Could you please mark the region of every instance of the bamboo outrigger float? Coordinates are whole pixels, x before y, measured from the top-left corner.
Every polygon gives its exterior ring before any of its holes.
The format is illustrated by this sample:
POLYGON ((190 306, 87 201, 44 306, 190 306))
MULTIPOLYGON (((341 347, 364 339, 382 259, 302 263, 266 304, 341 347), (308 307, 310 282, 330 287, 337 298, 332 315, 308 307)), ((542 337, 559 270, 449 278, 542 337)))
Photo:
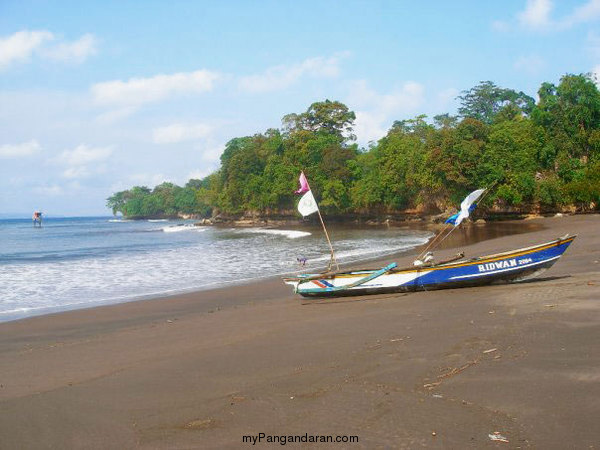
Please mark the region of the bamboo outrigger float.
POLYGON ((465 219, 476 206, 475 202, 482 199, 487 189, 479 189, 469 194, 461 204, 461 210, 446 221, 452 228, 446 233, 447 227, 430 242, 411 267, 398 269, 395 262, 378 269, 357 270, 343 272, 339 270, 331 242, 321 215, 303 172, 300 177, 300 189, 295 193, 304 194, 297 209, 305 216, 317 211, 331 251, 331 259, 327 272, 312 274, 303 274, 293 277, 284 277, 284 283, 294 286, 294 292, 306 297, 329 297, 374 294, 480 286, 494 283, 523 281, 537 276, 549 268, 559 259, 576 237, 567 235, 546 243, 502 253, 467 259, 461 254, 451 260, 434 264, 432 252, 427 252, 437 241, 437 246, 465 219), (334 264, 338 270, 332 271, 334 264))

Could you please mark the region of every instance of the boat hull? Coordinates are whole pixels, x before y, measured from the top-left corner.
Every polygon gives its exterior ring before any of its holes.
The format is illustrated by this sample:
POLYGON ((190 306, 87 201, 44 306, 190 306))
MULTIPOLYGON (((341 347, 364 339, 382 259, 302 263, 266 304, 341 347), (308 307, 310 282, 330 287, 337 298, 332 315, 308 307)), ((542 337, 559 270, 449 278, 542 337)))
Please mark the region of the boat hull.
POLYGON ((544 244, 489 256, 426 267, 395 269, 392 264, 382 269, 347 272, 330 275, 309 274, 286 279, 285 282, 294 286, 295 292, 306 297, 332 297, 416 291, 480 286, 495 283, 517 282, 535 277, 549 268, 559 259, 576 237, 568 236, 544 244))

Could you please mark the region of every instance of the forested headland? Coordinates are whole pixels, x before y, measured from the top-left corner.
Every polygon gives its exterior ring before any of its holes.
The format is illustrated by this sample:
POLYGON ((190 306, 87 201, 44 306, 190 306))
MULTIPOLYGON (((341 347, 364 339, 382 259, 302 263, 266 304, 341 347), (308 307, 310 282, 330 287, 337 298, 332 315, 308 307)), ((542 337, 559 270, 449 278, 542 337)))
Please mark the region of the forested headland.
POLYGON ((395 122, 384 137, 365 148, 360 148, 353 133, 355 114, 343 103, 328 100, 314 103, 304 112, 285 115, 281 128, 229 140, 222 154, 220 169, 203 179, 190 179, 184 187, 164 182, 153 188, 138 186, 114 194, 107 199, 107 207, 129 218, 179 216, 273 217, 298 214, 295 210, 298 176, 301 170, 305 171, 322 211, 331 216, 349 216, 378 217, 401 214, 436 214, 457 206, 465 194, 477 188, 494 186, 482 205, 490 211, 532 213, 563 211, 592 211, 600 209, 600 91, 591 75, 568 75, 562 77, 557 85, 545 81, 538 90, 538 101, 522 92, 500 87, 489 80, 461 93, 458 115, 442 114, 430 119, 424 115, 395 122))

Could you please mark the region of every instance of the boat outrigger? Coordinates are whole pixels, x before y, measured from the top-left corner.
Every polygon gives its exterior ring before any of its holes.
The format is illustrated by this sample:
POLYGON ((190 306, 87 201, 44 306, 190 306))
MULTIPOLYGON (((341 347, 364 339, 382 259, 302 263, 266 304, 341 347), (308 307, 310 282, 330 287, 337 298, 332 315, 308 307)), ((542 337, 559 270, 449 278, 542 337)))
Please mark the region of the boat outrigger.
POLYGON ((434 264, 432 252, 426 252, 436 244, 439 245, 470 213, 484 196, 486 189, 479 189, 468 195, 461 204, 461 210, 446 221, 447 227, 433 239, 413 264, 413 267, 397 268, 396 262, 379 269, 340 271, 325 225, 304 173, 300 177, 300 189, 295 193, 304 194, 297 208, 304 217, 317 211, 331 250, 331 257, 328 269, 324 273, 298 275, 284 278, 284 282, 294 287, 294 292, 306 297, 331 297, 389 293, 480 286, 494 283, 523 281, 537 276, 552 266, 562 255, 577 236, 566 235, 546 243, 502 253, 467 259, 461 254, 450 260, 434 264))
POLYGON ((316 274, 306 274, 283 279, 286 283, 294 286, 294 292, 307 297, 327 297, 389 293, 464 287, 470 287, 502 282, 514 282, 526 280, 537 276, 552 266, 561 256, 576 237, 568 235, 546 243, 503 253, 468 259, 461 257, 452 261, 429 265, 423 265, 400 269, 393 263, 377 270, 360 270, 344 272, 316 274))

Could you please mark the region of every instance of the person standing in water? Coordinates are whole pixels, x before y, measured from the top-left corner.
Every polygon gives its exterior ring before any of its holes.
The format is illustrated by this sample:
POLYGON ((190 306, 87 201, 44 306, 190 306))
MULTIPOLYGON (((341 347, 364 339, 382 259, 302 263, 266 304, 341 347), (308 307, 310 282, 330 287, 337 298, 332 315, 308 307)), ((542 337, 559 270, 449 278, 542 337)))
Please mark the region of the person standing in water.
POLYGON ((36 225, 37 224, 40 228, 42 225, 42 212, 36 211, 33 214, 32 219, 34 228, 36 225))

